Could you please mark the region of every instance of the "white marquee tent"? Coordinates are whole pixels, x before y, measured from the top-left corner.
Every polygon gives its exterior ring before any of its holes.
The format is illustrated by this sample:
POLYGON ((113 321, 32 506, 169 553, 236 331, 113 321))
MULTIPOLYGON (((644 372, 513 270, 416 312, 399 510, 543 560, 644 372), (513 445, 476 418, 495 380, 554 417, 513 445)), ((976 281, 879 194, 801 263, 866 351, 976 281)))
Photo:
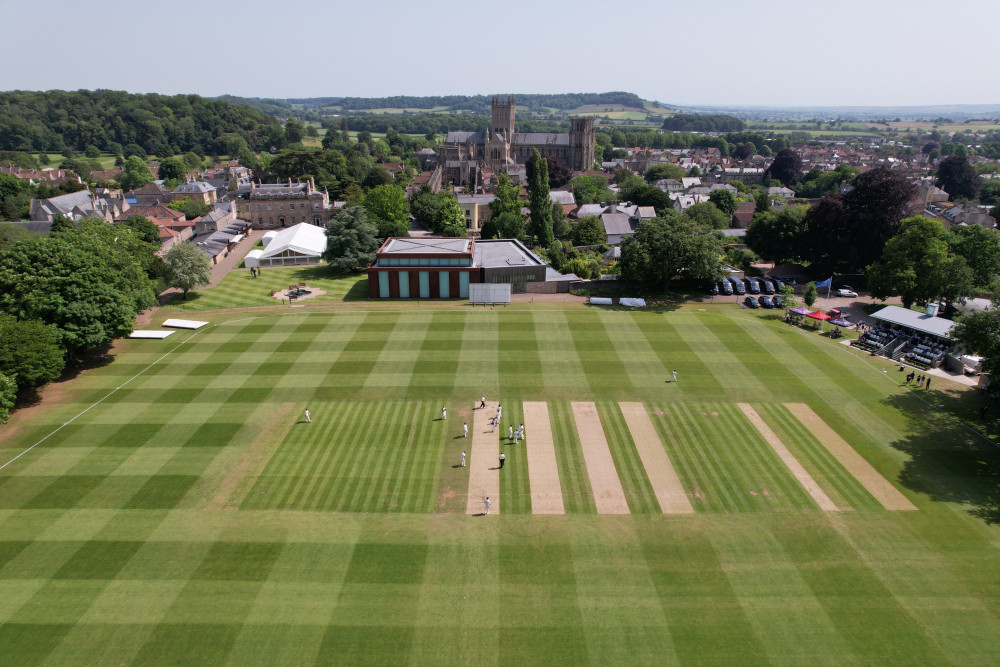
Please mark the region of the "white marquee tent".
POLYGON ((265 267, 319 264, 323 253, 326 248, 327 239, 325 229, 308 223, 301 223, 279 232, 256 258, 259 267, 265 267))

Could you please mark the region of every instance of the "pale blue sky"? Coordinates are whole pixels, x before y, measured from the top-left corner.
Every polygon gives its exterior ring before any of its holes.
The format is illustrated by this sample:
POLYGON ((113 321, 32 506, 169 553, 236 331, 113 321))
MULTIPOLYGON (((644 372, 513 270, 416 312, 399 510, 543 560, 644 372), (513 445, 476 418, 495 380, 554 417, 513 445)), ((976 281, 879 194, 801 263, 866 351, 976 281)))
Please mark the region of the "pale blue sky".
POLYGON ((4 61, 0 76, 0 90, 107 88, 137 92, 224 94, 263 97, 361 96, 628 91, 647 99, 686 105, 899 105, 1000 103, 1000 0, 813 0, 754 2, 749 0, 681 1, 510 0, 499 2, 440 0, 213 2, 122 0, 51 0, 41 5, 20 0, 0 0, 4 61))

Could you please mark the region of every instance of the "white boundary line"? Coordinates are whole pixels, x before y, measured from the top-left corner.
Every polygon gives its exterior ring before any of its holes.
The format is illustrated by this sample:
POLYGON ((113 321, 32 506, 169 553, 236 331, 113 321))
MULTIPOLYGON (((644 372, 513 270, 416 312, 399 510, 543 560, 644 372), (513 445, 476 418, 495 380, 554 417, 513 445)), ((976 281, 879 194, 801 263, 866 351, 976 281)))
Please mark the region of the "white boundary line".
POLYGON ((157 359, 152 362, 140 371, 104 396, 83 410, 30 446, 0 466, 1 471, 52 436, 101 403, 132 381, 140 376, 200 333, 229 323, 257 319, 256 317, 237 319, 209 326, 192 333, 188 338, 180 342, 157 359))

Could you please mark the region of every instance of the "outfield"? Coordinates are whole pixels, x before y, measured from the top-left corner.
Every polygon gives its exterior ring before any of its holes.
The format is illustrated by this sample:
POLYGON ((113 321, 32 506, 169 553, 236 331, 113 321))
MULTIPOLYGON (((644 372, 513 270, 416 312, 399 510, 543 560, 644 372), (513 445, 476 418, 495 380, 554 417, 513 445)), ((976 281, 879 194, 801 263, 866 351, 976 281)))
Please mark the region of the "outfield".
POLYGON ((161 341, 124 341, 111 363, 49 390, 58 397, 14 417, 0 438, 0 656, 8 664, 832 664, 999 664, 1000 660, 1000 496, 996 450, 958 420, 974 420, 979 398, 938 379, 931 393, 899 388, 893 368, 767 315, 724 305, 692 305, 656 312, 604 311, 577 304, 517 304, 495 311, 451 303, 374 305, 361 302, 256 312, 207 314, 211 326, 161 341), (484 425, 497 401, 503 402, 503 424, 526 423, 527 441, 506 445, 484 425), (479 479, 497 493, 491 516, 479 516, 479 479), (502 448, 508 458, 502 473, 492 456, 502 448), (472 409, 485 392, 490 412, 472 409), (470 451, 469 468, 458 467, 461 450, 470 451))

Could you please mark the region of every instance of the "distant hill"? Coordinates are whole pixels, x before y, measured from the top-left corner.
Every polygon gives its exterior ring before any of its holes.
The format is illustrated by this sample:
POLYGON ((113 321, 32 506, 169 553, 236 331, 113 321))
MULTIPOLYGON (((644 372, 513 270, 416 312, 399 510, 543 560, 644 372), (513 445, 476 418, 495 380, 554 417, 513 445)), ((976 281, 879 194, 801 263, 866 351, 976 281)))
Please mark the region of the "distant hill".
POLYGON ((977 119, 1000 119, 1000 104, 982 104, 972 105, 956 104, 951 105, 897 106, 810 106, 796 107, 736 106, 682 106, 672 107, 685 114, 725 114, 748 120, 797 121, 819 118, 824 119, 838 118, 847 121, 910 120, 933 120, 946 119, 958 121, 977 119))

